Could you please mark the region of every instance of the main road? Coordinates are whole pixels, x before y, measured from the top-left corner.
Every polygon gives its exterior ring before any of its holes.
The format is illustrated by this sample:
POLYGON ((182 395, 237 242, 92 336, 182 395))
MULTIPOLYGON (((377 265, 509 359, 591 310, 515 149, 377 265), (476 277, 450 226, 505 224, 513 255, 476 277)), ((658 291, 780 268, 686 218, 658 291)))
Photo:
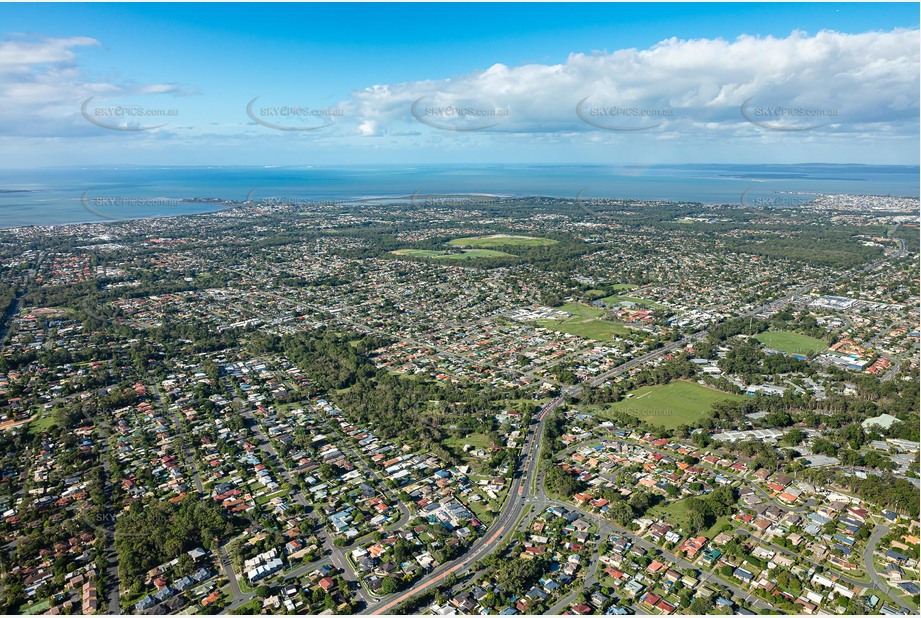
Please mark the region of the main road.
MULTIPOLYGON (((377 615, 387 613, 413 597, 438 585, 452 574, 459 575, 464 573, 470 566, 502 545, 515 531, 526 501, 528 484, 537 473, 539 447, 548 413, 563 403, 565 396, 576 396, 582 392, 584 386, 578 385, 564 388, 563 393, 542 408, 538 416, 538 425, 528 435, 522 450, 525 466, 519 465, 502 510, 485 535, 473 543, 469 551, 462 556, 436 567, 423 582, 385 602, 366 607, 362 613, 377 615)), ((619 365, 587 382, 590 387, 600 386, 611 377, 617 376, 650 360, 699 340, 708 334, 710 326, 699 331, 619 365)), ((744 318, 773 310, 808 292, 814 288, 849 274, 843 272, 835 277, 830 276, 799 287, 778 298, 740 315, 744 318)), ((772 609, 765 602, 742 591, 712 574, 708 576, 738 593, 759 609, 772 609)), ((906 253, 904 241, 900 241, 900 249, 894 255, 886 257, 863 268, 864 271, 906 253)), ((676 564, 691 566, 685 561, 674 557, 676 564)), ((637 544, 641 546, 649 542, 637 538, 637 544)), ((604 520, 606 526, 617 527, 612 522, 604 520)), ((541 495, 542 483, 537 482, 538 490, 541 495)), ((289 299, 279 298, 285 302, 290 303, 289 299)))
MULTIPOLYGON (((475 541, 468 552, 454 560, 445 563, 434 569, 424 581, 384 603, 367 608, 362 612, 377 615, 386 613, 415 596, 439 584, 452 574, 460 575, 472 564, 497 548, 516 531, 516 524, 526 503, 528 484, 537 473, 539 448, 547 416, 554 409, 563 403, 565 396, 576 396, 583 390, 582 386, 565 387, 562 395, 558 396, 542 408, 538 415, 538 425, 528 435, 522 449, 524 464, 510 486, 508 497, 502 510, 484 537, 475 541)), ((709 332, 708 328, 626 362, 596 377, 587 384, 593 387, 599 386, 610 377, 622 374, 632 368, 704 337, 709 332)), ((824 282, 823 280, 799 288, 778 299, 754 309, 744 316, 754 315, 778 306, 824 282)), ((543 483, 536 483, 540 488, 543 483)))
POLYGON ((563 396, 558 396, 543 407, 539 413, 537 426, 529 431, 522 449, 524 464, 519 467, 509 487, 508 497, 502 510, 484 536, 477 540, 465 554, 434 569, 424 580, 407 591, 384 603, 368 609, 361 613, 377 615, 387 613, 413 597, 441 583, 451 574, 461 575, 473 564, 502 545, 517 530, 517 523, 526 504, 527 484, 538 469, 538 457, 540 440, 548 413, 563 403, 563 396))

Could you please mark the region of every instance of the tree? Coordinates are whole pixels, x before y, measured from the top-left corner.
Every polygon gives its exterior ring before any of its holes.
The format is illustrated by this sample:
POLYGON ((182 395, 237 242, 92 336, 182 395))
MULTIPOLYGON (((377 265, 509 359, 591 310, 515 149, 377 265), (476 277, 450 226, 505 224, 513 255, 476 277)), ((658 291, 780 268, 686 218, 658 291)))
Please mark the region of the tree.
POLYGON ((781 440, 781 443, 791 446, 796 446, 802 443, 805 437, 804 432, 797 428, 793 428, 786 433, 781 440))
POLYGON ((714 607, 713 603, 709 599, 701 598, 696 598, 691 603, 688 610, 691 615, 709 615, 714 607))
POLYGON ((399 586, 397 580, 389 576, 382 578, 381 585, 381 590, 382 594, 390 595, 395 593, 399 590, 399 586))
POLYGON ((178 573, 184 575, 193 574, 195 565, 191 557, 187 553, 183 553, 178 557, 178 561, 176 568, 178 573))
POLYGON ((571 474, 556 466, 552 466, 545 476, 545 482, 547 489, 554 493, 567 497, 579 492, 584 488, 584 484, 578 480, 571 474))
POLYGON ((223 508, 211 500, 200 500, 190 495, 178 503, 164 502, 134 503, 128 513, 119 517, 116 523, 116 535, 115 546, 118 557, 119 572, 129 586, 153 567, 183 555, 187 551, 201 544, 203 539, 208 540, 231 534, 235 529, 233 521, 228 520, 223 508))
POLYGON ((847 442, 851 449, 857 450, 866 442, 866 436, 862 426, 858 423, 853 423, 839 430, 839 434, 842 440, 847 442))
POLYGON ((706 517, 701 511, 692 511, 688 513, 688 524, 690 529, 689 532, 694 533, 701 531, 706 527, 706 517))
POLYGON ((634 512, 630 505, 625 501, 619 501, 613 503, 608 513, 608 516, 622 525, 626 525, 634 519, 634 512))
POLYGON ((636 516, 640 516, 646 512, 653 504, 653 498, 648 492, 642 491, 637 491, 629 498, 629 504, 636 514, 636 516))

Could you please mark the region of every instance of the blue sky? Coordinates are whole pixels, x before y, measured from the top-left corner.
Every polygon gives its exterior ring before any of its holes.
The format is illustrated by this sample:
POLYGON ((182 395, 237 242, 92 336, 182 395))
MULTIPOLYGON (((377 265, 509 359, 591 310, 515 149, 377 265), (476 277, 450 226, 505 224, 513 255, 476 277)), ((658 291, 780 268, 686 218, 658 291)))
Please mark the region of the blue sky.
POLYGON ((919 20, 917 4, 678 4, 402 4, 293 5, 135 4, 0 5, 0 163, 9 166, 109 164, 250 165, 457 162, 764 162, 919 163, 919 20), (120 116, 126 107, 164 116, 145 118, 120 116))

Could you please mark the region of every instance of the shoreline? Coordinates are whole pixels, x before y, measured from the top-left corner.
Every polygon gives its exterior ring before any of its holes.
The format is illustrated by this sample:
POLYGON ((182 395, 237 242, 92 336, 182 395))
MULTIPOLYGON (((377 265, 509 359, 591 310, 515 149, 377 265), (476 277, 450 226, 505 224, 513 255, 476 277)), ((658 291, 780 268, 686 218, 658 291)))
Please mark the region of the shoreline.
MULTIPOLYGON (((197 197, 181 199, 184 204, 214 204, 217 208, 202 211, 171 214, 156 214, 145 216, 53 223, 37 223, 6 226, 0 223, 0 233, 33 230, 37 228, 50 230, 73 226, 106 225, 140 221, 209 215, 251 207, 276 207, 306 205, 339 205, 379 203, 374 205, 383 206, 389 204, 412 204, 414 195, 367 196, 321 200, 308 198, 296 198, 269 204, 274 198, 270 197, 258 202, 197 197)), ((637 202, 666 204, 695 204, 705 208, 767 208, 764 206, 755 206, 723 201, 715 202, 675 199, 653 199, 618 196, 584 198, 580 201, 624 200, 637 202)), ((487 198, 501 200, 542 199, 569 200, 580 199, 572 196, 491 194, 487 193, 461 193, 420 194, 425 199, 476 198, 487 198)), ((826 197, 841 198, 921 200, 916 196, 870 195, 846 193, 785 192, 781 195, 813 195, 816 199, 826 197)), ((879 215, 900 216, 908 211, 877 211, 879 215)), ((919 211, 910 211, 911 216, 919 211)), ((806 205, 791 207, 800 208, 806 205)))
MULTIPOLYGON (((129 217, 114 219, 103 219, 80 221, 72 221, 42 224, 38 223, 7 226, 0 224, 0 232, 13 232, 21 230, 29 230, 37 228, 44 228, 51 229, 65 227, 87 225, 105 225, 148 220, 165 219, 190 216, 208 215, 240 207, 241 203, 234 203, 229 202, 214 202, 219 208, 211 209, 198 212, 189 212, 170 214, 157 214, 145 216, 129 217)), ((189 198, 182 203, 195 204, 209 204, 205 201, 196 202, 195 200, 204 198, 189 198)))

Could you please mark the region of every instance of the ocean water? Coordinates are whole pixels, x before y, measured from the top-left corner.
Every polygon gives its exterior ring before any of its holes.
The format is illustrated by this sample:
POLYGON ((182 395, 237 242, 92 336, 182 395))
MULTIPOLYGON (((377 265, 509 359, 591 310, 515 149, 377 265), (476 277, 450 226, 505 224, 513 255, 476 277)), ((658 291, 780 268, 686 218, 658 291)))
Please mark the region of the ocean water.
POLYGON ((44 226, 134 218, 168 216, 214 210, 214 205, 184 201, 197 197, 232 201, 276 199, 316 201, 409 197, 413 195, 466 194, 600 198, 606 197, 682 201, 735 205, 755 203, 751 197, 784 194, 813 195, 819 193, 908 196, 919 196, 919 166, 814 165, 712 165, 546 165, 286 167, 190 167, 60 168, 19 171, 0 171, 0 228, 39 225, 44 226))

